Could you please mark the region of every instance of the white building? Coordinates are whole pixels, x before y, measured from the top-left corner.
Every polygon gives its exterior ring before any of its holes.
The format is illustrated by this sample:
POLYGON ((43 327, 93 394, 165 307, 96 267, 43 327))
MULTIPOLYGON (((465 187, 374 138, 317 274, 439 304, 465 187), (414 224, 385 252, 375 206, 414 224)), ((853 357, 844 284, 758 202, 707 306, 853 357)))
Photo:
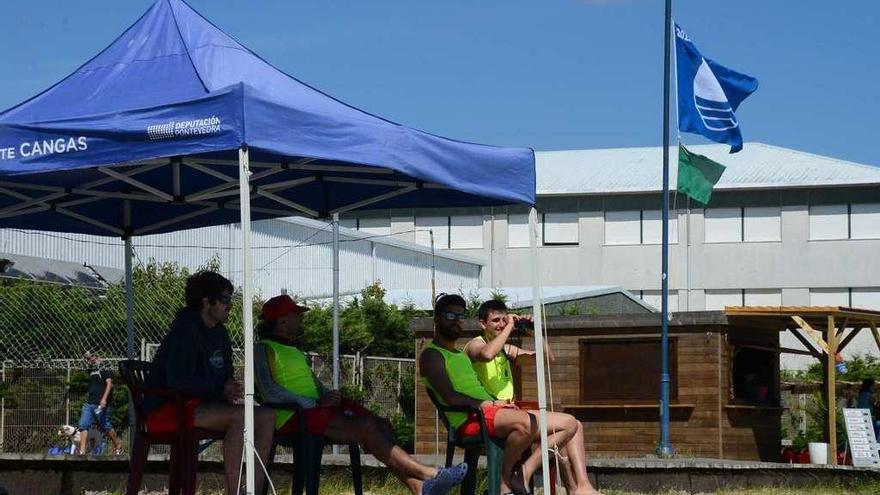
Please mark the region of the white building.
MULTIPOLYGON (((880 309, 880 231, 880 168, 758 143, 747 143, 742 152, 731 155, 725 145, 696 145, 690 149, 728 166, 707 209, 691 203, 682 195, 673 195, 670 225, 670 306, 673 311, 717 310, 729 305, 835 305, 880 309)), ((639 148, 537 152, 538 209, 542 216, 539 261, 544 286, 602 285, 622 286, 658 307, 660 291, 662 148, 639 148)), ((523 286, 530 283, 526 209, 518 207, 472 209, 393 210, 346 219, 344 224, 370 234, 400 233, 400 237, 425 245, 429 237, 423 229, 432 229, 438 248, 486 261, 480 281, 484 287, 523 286)), ((851 343, 846 354, 862 353, 875 348, 872 339, 865 333, 851 343)), ((803 367, 811 361, 798 355, 783 363, 789 367, 803 367)), ((784 334, 783 346, 801 348, 799 342, 784 334)), ((673 158, 671 184, 677 183, 673 158)))

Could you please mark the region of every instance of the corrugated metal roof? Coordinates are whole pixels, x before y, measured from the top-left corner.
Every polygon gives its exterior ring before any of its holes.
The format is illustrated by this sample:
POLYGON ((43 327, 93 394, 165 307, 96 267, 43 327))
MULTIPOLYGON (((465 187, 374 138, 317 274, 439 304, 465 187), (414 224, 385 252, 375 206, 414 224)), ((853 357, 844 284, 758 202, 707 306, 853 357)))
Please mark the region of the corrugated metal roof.
MULTIPOLYGON (((332 229, 327 223, 299 217, 253 222, 252 233, 254 284, 256 292, 267 297, 284 290, 305 297, 322 297, 332 294, 332 229)), ((340 291, 355 292, 378 280, 387 288, 430 287, 432 255, 429 248, 383 236, 379 236, 340 227, 340 291)), ((133 241, 136 262, 174 262, 193 270, 214 258, 219 262, 220 271, 236 284, 241 284, 240 229, 237 223, 137 237, 133 241)), ((124 265, 122 241, 117 239, 79 234, 0 229, 0 251, 55 261, 68 262, 80 267, 85 263, 120 268, 124 265)), ((439 249, 433 257, 437 284, 445 286, 474 287, 478 285, 484 260, 439 249)))
POLYGON ((0 277, 16 278, 90 287, 105 287, 109 284, 117 283, 124 278, 124 271, 104 266, 78 264, 64 261, 13 254, 0 253, 0 259, 5 259, 11 261, 0 274, 0 277))
MULTIPOLYGON (((365 240, 375 243, 395 247, 416 253, 431 254, 431 248, 411 242, 400 240, 390 236, 376 235, 344 227, 340 225, 339 232, 340 239, 365 240)), ((263 222, 276 221, 282 221, 317 230, 325 229, 329 232, 333 231, 327 226, 327 222, 304 217, 285 217, 276 219, 263 221, 263 222)), ((444 249, 436 249, 434 253, 435 258, 442 258, 480 266, 484 266, 486 261, 473 257, 460 254, 444 249)))
MULTIPOLYGON (((729 147, 721 144, 710 144, 687 146, 691 151, 708 157, 726 166, 726 170, 715 190, 778 188, 880 184, 880 167, 856 163, 765 144, 747 142, 740 153, 728 154, 729 147)), ((537 192, 539 196, 649 192, 659 192, 662 186, 662 147, 654 147, 536 152, 537 176, 537 192)), ((677 149, 672 149, 670 157, 670 188, 675 189, 677 174, 677 149)))

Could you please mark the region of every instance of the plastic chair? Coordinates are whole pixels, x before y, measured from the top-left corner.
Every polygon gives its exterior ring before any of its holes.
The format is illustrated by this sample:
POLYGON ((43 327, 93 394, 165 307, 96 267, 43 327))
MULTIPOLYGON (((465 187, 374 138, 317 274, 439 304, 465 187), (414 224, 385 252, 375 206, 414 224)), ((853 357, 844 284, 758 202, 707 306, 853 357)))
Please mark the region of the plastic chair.
MULTIPOLYGON (((271 449, 267 466, 271 466, 278 446, 292 447, 294 451, 294 471, 293 469, 291 495, 318 495, 319 491, 321 462, 325 445, 335 445, 322 435, 313 435, 308 432, 306 417, 301 406, 295 403, 288 404, 272 404, 270 407, 295 411, 295 419, 299 422, 297 434, 280 436, 276 434, 271 449)), ((356 495, 363 495, 363 489, 360 452, 358 444, 349 444, 348 446, 354 493, 356 495)), ((268 483, 266 483, 262 493, 267 494, 268 483)))
POLYGON ((468 472, 460 488, 460 494, 465 495, 475 495, 476 489, 476 474, 481 451, 485 446, 487 461, 488 495, 500 495, 501 475, 503 456, 503 445, 497 440, 490 437, 483 413, 479 408, 463 406, 448 406, 441 403, 431 389, 426 387, 428 395, 438 412, 439 416, 447 431, 447 441, 445 467, 452 466, 456 446, 465 450, 465 461, 468 466, 468 472), (451 427, 447 415, 451 412, 476 413, 481 427, 479 435, 466 436, 460 435, 457 429, 451 427))
POLYGON ((201 439, 222 439, 226 433, 205 429, 188 427, 185 415, 185 396, 179 392, 169 389, 146 389, 144 383, 152 367, 150 362, 135 360, 127 360, 119 362, 119 371, 123 380, 127 386, 134 406, 135 421, 134 442, 129 461, 130 464, 126 495, 137 495, 141 486, 143 475, 151 445, 170 445, 169 495, 194 495, 196 491, 198 451, 198 444, 201 439), (169 398, 177 407, 177 424, 174 430, 166 432, 151 432, 146 428, 143 404, 144 400, 147 396, 169 398))

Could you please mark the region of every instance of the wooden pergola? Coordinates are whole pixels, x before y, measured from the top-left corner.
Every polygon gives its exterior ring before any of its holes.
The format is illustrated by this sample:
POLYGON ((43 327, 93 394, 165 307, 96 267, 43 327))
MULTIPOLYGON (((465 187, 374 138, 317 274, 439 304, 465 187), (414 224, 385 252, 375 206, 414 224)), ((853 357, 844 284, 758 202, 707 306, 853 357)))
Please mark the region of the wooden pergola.
POLYGON ((826 419, 825 432, 829 447, 829 461, 833 464, 837 464, 836 419, 836 391, 835 386, 836 376, 835 357, 863 330, 869 330, 880 351, 880 334, 878 334, 878 322, 880 322, 880 311, 832 306, 727 306, 724 311, 730 321, 739 320, 750 326, 791 332, 805 347, 807 351, 780 347, 780 352, 809 355, 814 357, 824 364, 826 371, 823 378, 825 400, 829 406, 826 419))

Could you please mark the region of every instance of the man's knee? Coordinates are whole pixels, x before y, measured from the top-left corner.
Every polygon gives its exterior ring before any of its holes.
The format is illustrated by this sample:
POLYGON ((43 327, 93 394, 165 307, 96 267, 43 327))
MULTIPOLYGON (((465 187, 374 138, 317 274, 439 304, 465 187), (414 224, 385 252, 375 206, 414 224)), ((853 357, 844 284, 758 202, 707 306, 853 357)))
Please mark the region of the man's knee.
POLYGON ((564 421, 567 429, 571 431, 576 432, 582 428, 581 422, 573 416, 569 414, 565 413, 564 416, 564 421))

